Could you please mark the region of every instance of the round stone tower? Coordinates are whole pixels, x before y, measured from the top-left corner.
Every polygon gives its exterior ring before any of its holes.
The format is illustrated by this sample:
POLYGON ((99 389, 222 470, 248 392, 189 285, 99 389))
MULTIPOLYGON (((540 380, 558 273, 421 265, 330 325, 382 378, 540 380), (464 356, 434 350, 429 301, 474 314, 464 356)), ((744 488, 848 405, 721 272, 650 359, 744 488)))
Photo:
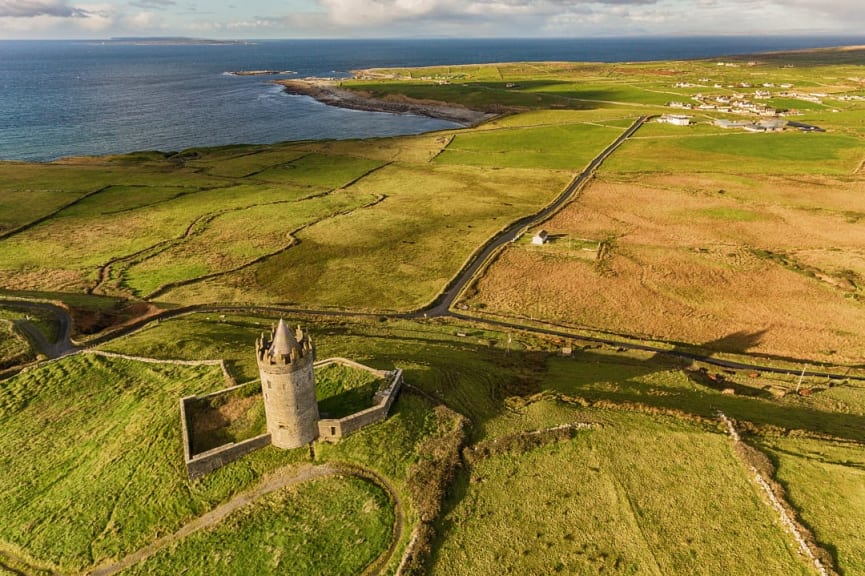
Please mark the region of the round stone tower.
POLYGON ((314 359, 314 347, 309 336, 303 333, 300 327, 293 333, 281 319, 269 337, 265 333, 257 343, 257 360, 260 372, 268 431, 271 435, 272 444, 280 448, 295 448, 308 444, 317 438, 319 414, 314 383, 313 365, 314 359))

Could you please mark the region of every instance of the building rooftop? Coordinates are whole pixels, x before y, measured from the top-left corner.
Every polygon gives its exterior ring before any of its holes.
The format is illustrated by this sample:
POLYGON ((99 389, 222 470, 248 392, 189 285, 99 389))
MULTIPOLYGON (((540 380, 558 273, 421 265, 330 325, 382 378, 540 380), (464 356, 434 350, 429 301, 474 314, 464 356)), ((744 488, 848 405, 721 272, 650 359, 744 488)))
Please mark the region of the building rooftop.
POLYGON ((280 355, 285 356, 290 355, 292 349, 298 346, 298 341, 282 319, 280 319, 274 331, 272 342, 267 354, 272 357, 280 355))

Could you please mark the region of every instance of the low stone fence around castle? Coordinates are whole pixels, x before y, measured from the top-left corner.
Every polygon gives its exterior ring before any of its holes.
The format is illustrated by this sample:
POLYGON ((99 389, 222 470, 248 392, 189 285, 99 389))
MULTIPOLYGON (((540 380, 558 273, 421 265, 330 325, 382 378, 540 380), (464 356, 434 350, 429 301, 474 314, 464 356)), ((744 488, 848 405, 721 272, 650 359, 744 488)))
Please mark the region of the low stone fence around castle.
MULTIPOLYGON (((253 383, 235 385, 228 388, 207 394, 187 396, 180 399, 181 424, 185 466, 190 480, 200 477, 271 443, 271 434, 264 434, 239 442, 226 444, 196 455, 191 433, 192 424, 189 419, 191 403, 215 396, 226 394, 253 383)), ((403 383, 403 373, 401 369, 390 371, 377 370, 351 360, 337 357, 316 362, 314 366, 318 368, 333 364, 339 364, 367 371, 388 381, 375 393, 373 406, 340 419, 324 419, 318 421, 319 441, 334 442, 366 426, 386 419, 390 409, 403 383)), ((206 361, 215 365, 219 361, 206 361)))
POLYGON ((263 434, 240 442, 226 444, 199 454, 195 454, 193 445, 187 408, 191 402, 214 396, 225 394, 246 386, 246 383, 208 394, 197 396, 187 396, 180 399, 181 420, 184 461, 187 471, 190 480, 200 477, 271 443, 270 434, 263 434))
POLYGON ((207 452, 197 455, 185 461, 189 479, 192 480, 213 471, 250 453, 271 444, 271 437, 268 433, 241 442, 224 445, 207 452))
POLYGON ((314 368, 319 369, 334 364, 338 364, 366 371, 371 373, 381 378, 385 378, 394 373, 388 371, 375 369, 352 360, 341 357, 331 357, 314 363, 314 368))
MULTIPOLYGON (((375 403, 372 407, 339 419, 322 419, 318 421, 319 441, 335 442, 345 436, 357 431, 366 426, 386 419, 390 409, 403 383, 403 373, 400 368, 392 372, 376 371, 381 376, 391 376, 388 384, 377 392, 375 398, 375 403)), ((371 371, 368 367, 352 362, 350 365, 371 371)), ((342 363, 342 359, 329 359, 335 362, 342 363)))

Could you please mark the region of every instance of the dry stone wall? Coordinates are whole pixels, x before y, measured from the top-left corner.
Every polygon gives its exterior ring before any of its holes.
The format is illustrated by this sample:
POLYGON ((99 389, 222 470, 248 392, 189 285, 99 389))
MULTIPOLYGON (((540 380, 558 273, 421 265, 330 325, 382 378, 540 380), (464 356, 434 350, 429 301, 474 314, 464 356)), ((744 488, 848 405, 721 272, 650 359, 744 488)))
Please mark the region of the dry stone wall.
MULTIPOLYGON (((315 369, 335 363, 369 371, 379 377, 388 379, 387 384, 376 393, 373 406, 340 419, 331 419, 317 420, 318 440, 334 442, 364 427, 385 420, 403 384, 403 373, 401 368, 391 372, 376 370, 345 358, 332 358, 314 363, 315 369)), ((231 392, 250 383, 246 383, 200 396, 187 396, 180 400, 182 436, 185 463, 189 479, 195 479, 272 443, 272 434, 268 433, 240 442, 227 444, 199 454, 195 453, 190 432, 192 425, 189 419, 189 404, 194 401, 231 392)), ((214 360, 213 365, 220 363, 214 360)))
MULTIPOLYGON (((393 372, 374 371, 362 365, 351 362, 350 365, 374 372, 381 376, 390 376, 391 378, 387 386, 382 389, 375 395, 375 406, 339 419, 323 419, 318 421, 319 441, 325 441, 334 442, 364 427, 381 421, 387 418, 390 409, 403 383, 403 371, 399 369, 393 372)), ((341 359, 330 359, 334 362, 325 361, 331 363, 343 363, 341 359)))
POLYGON ((241 442, 228 444, 196 456, 186 462, 187 473, 190 480, 197 478, 215 470, 229 463, 239 459, 256 450, 272 444, 270 434, 265 434, 241 442))
POLYGON ((199 454, 195 454, 191 436, 189 432, 191 425, 188 414, 187 407, 190 402, 230 392, 243 386, 235 386, 228 389, 202 396, 188 396, 180 399, 181 424, 185 466, 190 480, 200 477, 271 443, 270 434, 264 434, 240 442, 227 444, 199 454))

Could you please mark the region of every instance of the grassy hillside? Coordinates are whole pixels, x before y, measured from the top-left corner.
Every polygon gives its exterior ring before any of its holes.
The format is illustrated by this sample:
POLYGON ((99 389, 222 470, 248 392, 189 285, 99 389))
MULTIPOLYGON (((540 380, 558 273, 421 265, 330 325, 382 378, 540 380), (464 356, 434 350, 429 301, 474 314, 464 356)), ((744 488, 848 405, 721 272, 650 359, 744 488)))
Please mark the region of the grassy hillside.
MULTIPOLYGON (((360 317, 307 314, 299 318, 316 342, 318 357, 344 356, 381 369, 403 368, 406 384, 388 419, 335 443, 284 452, 268 447, 192 482, 183 467, 178 397, 224 388, 221 369, 78 354, 35 366, 0 382, 0 572, 82 573, 153 544, 155 554, 126 572, 357 573, 377 557, 392 574, 404 555, 412 574, 815 574, 755 479, 752 465, 773 482, 816 551, 838 575, 865 571, 859 527, 862 523, 861 450, 865 442, 865 388, 858 378, 865 353, 865 206, 862 198, 865 125, 863 50, 639 64, 511 64, 376 71, 343 86, 395 99, 443 100, 503 114, 478 127, 411 137, 151 152, 41 164, 0 163, 0 294, 69 302, 78 332, 91 333, 160 307, 205 303, 333 308, 376 313, 360 317), (546 322, 612 338, 657 341, 660 348, 740 356, 795 368, 820 364, 847 377, 820 379, 731 370, 657 354, 446 318, 415 320, 386 312, 415 309, 432 301, 475 250, 501 229, 549 204, 584 166, 640 116, 668 113, 671 100, 697 105, 698 94, 756 99, 758 89, 773 92, 766 101, 827 132, 748 133, 720 129, 712 120, 740 117, 717 109, 689 110, 697 125, 685 127, 648 123, 611 156, 571 203, 541 225, 552 241, 537 247, 526 234, 493 258, 457 304, 464 313, 527 324, 546 322), (159 540, 221 505, 312 464, 348 472, 270 493, 192 536, 159 540), (718 412, 733 419, 749 449, 733 446, 718 412)), ((224 360, 236 382, 255 381, 254 341, 276 318, 234 311, 194 313, 157 322, 101 345, 104 350, 164 360, 224 360)), ((334 411, 355 409, 368 401, 374 382, 323 372, 321 399, 339 395, 334 411)), ((17 328, 21 312, 0 310, 0 363, 19 364, 36 356, 17 328)), ((52 340, 57 325, 38 315, 32 322, 52 340)), ((261 428, 261 410, 250 412, 251 429, 261 428)))
MULTIPOLYGON (((812 574, 730 449, 729 439, 715 431, 662 417, 602 411, 577 410, 572 417, 593 418, 596 428, 578 432, 572 440, 528 451, 493 455, 474 464, 466 484, 460 484, 459 500, 442 520, 442 538, 432 574, 682 574, 812 574)), ((536 413, 551 409, 539 406, 536 413)))
POLYGON ((777 467, 777 477, 787 490, 790 500, 801 512, 802 518, 814 532, 817 539, 830 549, 837 558, 839 567, 847 574, 857 574, 865 572, 865 546, 860 535, 860 527, 865 520, 862 516, 865 499, 865 488, 862 450, 860 445, 831 444, 805 439, 773 438, 764 441, 761 445, 772 458, 777 467))
MULTIPOLYGON (((726 574, 737 561, 755 573, 762 567, 773 573, 809 573, 759 491, 715 419, 718 409, 734 419, 773 455, 777 434, 806 438, 821 450, 841 450, 845 442, 862 443, 863 387, 850 382, 819 391, 819 383, 805 379, 812 396, 793 395, 797 379, 750 379, 747 375, 727 376, 737 395, 724 394, 664 359, 594 348, 563 359, 552 353, 558 343, 522 334, 498 332, 442 322, 308 320, 321 357, 339 354, 382 368, 403 367, 407 382, 467 417, 469 449, 477 454, 458 475, 436 533, 430 569, 448 574, 462 565, 468 573, 485 573, 498 563, 517 572, 554 570, 559 564, 576 574, 601 568, 620 574, 638 566, 666 574, 698 565, 704 574, 726 574), (576 422, 594 426, 563 439, 535 441, 529 432, 576 422), (459 550, 475 548, 470 564, 459 550), (525 525, 534 526, 525 541, 525 525)), ((219 370, 76 356, 4 381, 3 452, 10 455, 0 500, 8 519, 1 547, 40 566, 73 571, 132 551, 256 483, 270 471, 308 458, 308 451, 262 450, 192 484, 183 475, 176 401, 180 395, 223 386, 219 370)), ((402 549, 426 504, 412 486, 427 476, 418 463, 441 457, 434 447, 446 437, 428 401, 404 391, 389 419, 338 444, 316 447, 317 461, 346 461, 376 470, 391 482, 402 499, 407 526, 399 543, 402 549)), ((236 378, 255 376, 251 343, 272 318, 196 314, 158 324, 108 345, 110 349, 161 357, 227 358, 236 378)), ((161 554, 139 568, 158 572, 201 553, 229 526, 253 546, 255 533, 273 524, 268 515, 304 492, 278 495, 161 554)), ((855 562, 858 546, 844 531, 818 530, 819 516, 811 516, 807 492, 798 491, 819 473, 805 468, 789 481, 782 464, 778 475, 819 539, 842 563, 855 562)), ((301 525, 314 538, 333 517, 312 512, 280 525, 287 535, 301 525)), ((857 507, 837 507, 835 511, 855 526, 857 507)), ((333 514, 345 514, 358 501, 349 494, 333 514)), ((253 551, 246 547, 213 562, 231 562, 253 551)), ((348 523, 340 541, 350 541, 359 525, 348 523)), ((841 463, 841 474, 855 474, 855 467, 841 463)), ((855 497, 855 492, 840 490, 839 498, 855 497)), ((314 566, 333 566, 309 557, 314 566)))
POLYGON ((339 575, 352 576, 359 573, 387 547, 393 520, 393 510, 386 494, 378 487, 356 478, 331 478, 312 482, 268 496, 234 514, 214 529, 195 534, 121 574, 163 574, 177 572, 206 575, 214 573, 260 575, 270 574, 291 575, 339 575))

